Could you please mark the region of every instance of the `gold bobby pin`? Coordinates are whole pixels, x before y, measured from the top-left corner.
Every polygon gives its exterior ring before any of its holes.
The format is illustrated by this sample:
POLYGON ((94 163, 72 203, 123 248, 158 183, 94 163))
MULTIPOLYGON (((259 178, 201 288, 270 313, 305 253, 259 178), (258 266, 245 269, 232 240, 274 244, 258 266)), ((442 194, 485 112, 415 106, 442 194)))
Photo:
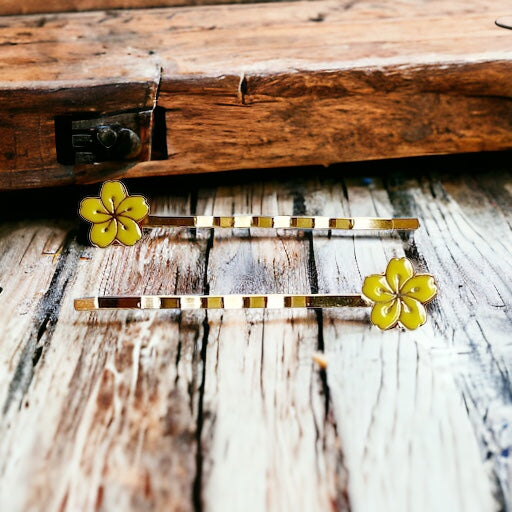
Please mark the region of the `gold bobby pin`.
POLYGON ((428 274, 415 274, 411 262, 406 258, 394 258, 389 261, 385 274, 369 275, 364 281, 361 294, 264 294, 246 295, 242 294, 212 295, 156 295, 91 297, 75 299, 74 304, 76 310, 85 311, 109 309, 169 309, 188 310, 211 309, 261 309, 306 308, 372 307, 370 318, 373 324, 384 330, 392 328, 398 325, 410 329, 415 329, 425 323, 427 317, 424 305, 433 300, 437 293, 437 286, 433 277, 428 274))
POLYGON ((186 216, 157 216, 149 215, 149 205, 142 195, 129 195, 125 186, 119 181, 107 181, 101 186, 100 197, 91 197, 83 199, 80 204, 79 213, 81 217, 92 224, 89 234, 89 239, 92 245, 103 248, 115 243, 127 246, 133 245, 142 238, 142 228, 177 227, 212 228, 270 228, 315 230, 319 229, 356 230, 415 230, 420 226, 417 218, 381 218, 361 217, 337 218, 322 216, 279 216, 257 215, 208 216, 204 215, 186 216))

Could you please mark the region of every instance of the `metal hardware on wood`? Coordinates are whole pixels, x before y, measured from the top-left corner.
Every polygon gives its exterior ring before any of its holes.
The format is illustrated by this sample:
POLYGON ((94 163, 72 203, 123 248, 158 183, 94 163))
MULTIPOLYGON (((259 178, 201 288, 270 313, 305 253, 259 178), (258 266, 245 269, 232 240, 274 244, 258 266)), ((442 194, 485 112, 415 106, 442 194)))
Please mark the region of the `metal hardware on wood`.
POLYGON ((122 162, 130 160, 148 158, 148 146, 152 111, 140 111, 119 113, 95 117, 91 117, 88 113, 63 116, 56 116, 55 121, 56 149, 58 162, 65 165, 84 164, 90 164, 104 162, 122 162))
POLYGON ((72 137, 72 145, 75 155, 75 163, 90 163, 106 161, 127 160, 135 158, 140 152, 142 147, 140 138, 133 130, 117 125, 103 125, 82 130, 73 130, 72 137))

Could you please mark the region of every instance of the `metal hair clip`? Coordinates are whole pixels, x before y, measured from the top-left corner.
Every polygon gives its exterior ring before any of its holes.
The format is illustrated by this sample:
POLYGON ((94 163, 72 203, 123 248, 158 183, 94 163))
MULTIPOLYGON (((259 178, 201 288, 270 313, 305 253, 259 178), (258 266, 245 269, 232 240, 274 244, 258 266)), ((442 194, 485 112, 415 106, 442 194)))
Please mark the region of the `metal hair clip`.
POLYGON ((204 215, 186 216, 157 216, 149 215, 149 205, 142 195, 129 195, 125 186, 119 181, 106 181, 102 186, 99 197, 91 197, 83 199, 80 204, 79 213, 81 217, 92 224, 89 235, 91 245, 103 248, 115 243, 131 247, 142 238, 142 228, 175 227, 218 228, 273 228, 311 230, 325 229, 350 230, 415 230, 420 226, 417 218, 369 218, 365 217, 337 218, 321 216, 278 216, 258 215, 208 216, 204 215))
POLYGON ((506 17, 498 19, 495 22, 496 25, 502 28, 508 29, 512 29, 512 16, 508 16, 510 17, 506 17))
POLYGON ((295 295, 283 294, 231 295, 162 295, 124 296, 111 296, 80 298, 74 301, 75 309, 79 311, 129 309, 169 309, 188 310, 211 309, 261 309, 306 308, 372 307, 370 318, 373 324, 384 330, 399 326, 413 330, 424 324, 427 317, 424 305, 433 300, 437 293, 437 286, 433 277, 428 274, 415 274, 411 262, 406 258, 394 258, 389 261, 385 274, 369 275, 364 281, 361 294, 346 294, 342 295, 328 294, 295 295))

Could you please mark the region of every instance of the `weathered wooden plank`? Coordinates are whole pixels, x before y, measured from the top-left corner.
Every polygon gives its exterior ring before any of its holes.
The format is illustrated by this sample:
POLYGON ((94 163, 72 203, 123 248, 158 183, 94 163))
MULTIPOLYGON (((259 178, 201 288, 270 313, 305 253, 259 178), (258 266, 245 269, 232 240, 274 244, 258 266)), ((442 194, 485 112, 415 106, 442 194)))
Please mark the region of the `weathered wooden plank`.
MULTIPOLYGON (((305 510, 349 510, 345 494, 347 475, 343 468, 343 453, 339 444, 335 424, 325 417, 326 399, 323 395, 322 382, 311 363, 311 354, 318 349, 318 333, 317 320, 314 312, 251 311, 239 312, 208 312, 210 330, 205 357, 206 370, 201 435, 203 462, 203 497, 205 510, 305 510)), ((308 238, 291 236, 277 237, 269 230, 261 230, 244 239, 234 238, 228 233, 217 233, 209 256, 208 273, 210 293, 257 293, 263 290, 270 293, 305 293, 310 292, 308 238)), ((246 212, 297 213, 293 194, 272 184, 255 186, 219 188, 214 196, 198 202, 198 207, 207 211, 225 214, 234 211, 246 212)), ((244 237, 246 230, 237 230, 244 237)))
MULTIPOLYGON (((304 2, 100 12, 4 18, 0 28, 0 62, 5 70, 0 85, 0 107, 9 111, 3 137, 10 149, 0 152, 0 188, 18 188, 76 181, 86 182, 101 181, 107 175, 137 176, 315 164, 438 153, 467 152, 510 148, 510 85, 512 77, 509 31, 496 26, 493 20, 509 11, 508 2, 430 2, 427 16, 423 2, 406 3, 390 0, 376 6, 370 2, 351 3, 342 9, 337 2, 304 2), (74 100, 63 107, 67 113, 74 108, 103 112, 108 105, 95 105, 93 98, 83 98, 83 92, 93 85, 122 84, 151 76, 150 82, 157 85, 162 67, 159 105, 166 109, 168 160, 115 166, 88 166, 77 168, 56 164, 52 141, 52 121, 62 88, 71 89, 74 100), (40 116, 42 122, 22 108, 40 93, 56 98, 40 116), (40 133, 39 138, 23 138, 24 131, 40 133), (31 141, 13 152, 12 148, 27 140, 31 141)), ((128 109, 131 99, 121 94, 116 108, 128 109)), ((152 87, 147 100, 155 99, 152 87)))
MULTIPOLYGON (((459 354, 453 364, 464 402, 479 440, 481 453, 492 466, 492 484, 496 499, 510 509, 511 502, 509 449, 512 438, 507 419, 511 413, 510 349, 507 334, 511 320, 512 289, 508 277, 511 271, 510 248, 510 224, 506 217, 510 213, 510 172, 504 171, 485 177, 480 171, 470 178, 440 176, 422 184, 425 192, 415 202, 428 223, 423 234, 425 246, 432 245, 437 257, 430 258, 428 269, 445 273, 447 305, 435 313, 445 339, 450 338, 450 350, 459 354), (505 209, 497 208, 494 193, 509 202, 505 209), (433 241, 430 233, 435 230, 440 233, 433 241), (440 199, 431 202, 428 192, 440 199), (484 185, 490 181, 494 182, 491 187, 484 185), (449 319, 450 327, 446 326, 445 319, 449 319)), ((412 191, 402 191, 402 197, 409 202, 412 191)))
MULTIPOLYGON (((423 330, 412 333, 388 332, 377 334, 370 332, 367 325, 352 323, 348 329, 338 313, 329 311, 323 314, 323 329, 328 366, 326 371, 335 417, 340 419, 338 431, 345 449, 346 464, 351 470, 349 493, 353 510, 475 510, 495 510, 498 505, 493 496, 494 482, 489 481, 486 468, 480 463, 485 453, 479 453, 479 429, 469 424, 457 373, 446 372, 451 360, 465 357, 447 345, 446 334, 442 334, 444 322, 437 321, 435 307, 434 316, 423 330), (425 463, 428 467, 428 478, 420 483, 421 475, 425 463), (454 493, 454 489, 471 487, 471 498, 466 492, 454 493)), ((431 264, 435 250, 428 248, 430 240, 436 240, 438 235, 429 228, 431 217, 417 205, 432 199, 429 188, 419 189, 414 179, 388 183, 386 188, 379 178, 370 184, 349 178, 346 182, 346 199, 341 191, 327 202, 320 202, 318 196, 306 196, 305 203, 309 211, 338 208, 339 203, 346 203, 351 215, 394 215, 397 211, 401 214, 420 215, 423 227, 413 236, 383 236, 376 240, 356 235, 347 239, 314 239, 314 252, 321 292, 330 292, 337 281, 348 287, 353 286, 354 276, 365 276, 377 266, 383 268, 390 257, 406 255, 416 261, 416 265, 439 276, 440 297, 436 304, 441 304, 453 286, 438 266, 434 273, 431 264), (353 251, 353 259, 339 256, 353 251)), ((488 375, 487 390, 497 383, 488 375)), ((458 269, 464 268, 464 263, 458 258, 458 269)))
MULTIPOLYGON (((200 368, 203 327, 196 317, 172 313, 162 316, 123 314, 93 318, 77 317, 71 299, 82 289, 100 289, 108 293, 124 293, 133 288, 164 292, 170 285, 184 292, 202 291, 206 240, 177 238, 174 245, 160 239, 156 230, 147 243, 131 250, 116 248, 109 252, 91 250, 68 238, 55 266, 46 268, 52 256, 40 255, 42 234, 30 241, 29 251, 23 255, 19 272, 14 273, 10 264, 15 250, 4 250, 11 245, 21 251, 24 246, 22 240, 31 234, 29 222, 17 232, 21 243, 13 244, 13 237, 2 236, 0 272, 3 287, 0 323, 3 327, 1 385, 3 411, 2 422, 1 472, 4 477, 0 494, 0 508, 8 510, 52 509, 69 510, 110 510, 114 505, 129 510, 192 510, 192 489, 196 477, 195 430, 201 374, 200 368), (42 278, 47 285, 52 278, 44 298, 38 290, 42 278), (38 307, 27 311, 27 300, 38 307), (177 260, 184 263, 178 268, 172 262, 177 260), (24 486, 31 481, 30 491, 24 486), (26 275, 20 284, 19 275, 26 275), (41 319, 40 310, 47 314, 41 319), (150 268, 154 277, 148 278, 150 268)), ((174 196, 172 205, 156 201, 157 210, 179 213, 188 212, 188 204, 174 196)), ((47 227, 38 231, 52 231, 47 227)))
POLYGON ((33 370, 30 364, 22 367, 13 375, 13 371, 17 366, 20 357, 26 357, 27 363, 40 357, 40 329, 44 329, 54 311, 52 302, 59 297, 50 297, 49 288, 59 260, 62 247, 69 229, 69 223, 54 224, 51 228, 41 220, 27 226, 26 221, 2 224, 0 238, 0 286, 2 290, 0 296, 2 307, 0 324, 5 334, 16 330, 18 336, 2 336, 0 383, 4 400, 6 391, 10 387, 9 399, 2 403, 3 408, 8 407, 11 401, 19 397, 18 390, 24 393, 33 375, 33 370), (20 282, 20 274, 27 278, 20 282))
MULTIPOLYGON (((511 175, 499 162, 483 158, 393 162, 384 169, 374 164, 344 167, 353 177, 309 177, 298 171, 263 184, 254 174, 249 182, 234 174, 200 184, 195 180, 129 183, 130 188, 152 195, 155 213, 255 213, 400 216, 419 215, 423 227, 413 235, 336 233, 330 235, 237 230, 216 233, 158 230, 145 242, 131 249, 113 248, 103 251, 83 247, 75 238, 76 223, 65 219, 59 227, 41 220, 3 221, 0 234, 0 398, 4 407, 0 422, 0 508, 13 511, 31 508, 151 510, 155 508, 221 510, 325 509, 346 510, 510 510, 511 383, 508 369, 512 365, 508 334, 510 322, 511 175), (72 310, 72 298, 97 293, 357 291, 365 274, 382 271, 388 257, 405 254, 437 277, 440 297, 429 306, 429 323, 416 332, 381 332, 368 326, 368 311, 269 311, 188 313, 156 312, 78 314, 72 310), (311 360, 316 351, 324 352, 328 366, 323 372, 311 360)), ((27 204, 37 210, 35 198, 52 199, 52 193, 34 193, 27 204)), ((48 211, 57 218, 72 206, 48 211)), ((25 216, 22 205, 5 210, 25 216)), ((6 208, 4 192, 0 208, 6 208)))
POLYGON ((80 11, 97 10, 116 9, 145 8, 178 6, 193 5, 216 4, 243 3, 249 3, 255 0, 55 0, 48 4, 43 4, 38 0, 26 0, 21 4, 13 0, 3 0, 0 10, 0 15, 31 14, 37 14, 54 13, 68 11, 80 11))
MULTIPOLYGON (((208 94, 204 94, 205 84, 203 80, 192 80, 190 85, 163 85, 159 103, 169 109, 166 122, 173 128, 168 137, 169 156, 173 173, 206 172, 227 169, 292 166, 297 165, 328 165, 336 162, 365 160, 416 155, 480 151, 507 148, 511 142, 510 120, 512 116, 512 103, 501 100, 510 86, 510 62, 453 65, 444 70, 436 65, 400 68, 386 67, 370 70, 352 70, 335 73, 315 72, 263 77, 245 77, 250 91, 242 106, 236 98, 235 92, 240 78, 228 77, 216 84, 208 84, 208 94), (489 73, 497 78, 492 84, 487 81, 489 73), (185 91, 165 93, 168 88, 185 91), (480 127, 493 125, 482 132, 480 127)), ((147 172, 170 172, 165 164, 158 169, 154 162, 127 171, 129 175, 139 176, 147 172)))

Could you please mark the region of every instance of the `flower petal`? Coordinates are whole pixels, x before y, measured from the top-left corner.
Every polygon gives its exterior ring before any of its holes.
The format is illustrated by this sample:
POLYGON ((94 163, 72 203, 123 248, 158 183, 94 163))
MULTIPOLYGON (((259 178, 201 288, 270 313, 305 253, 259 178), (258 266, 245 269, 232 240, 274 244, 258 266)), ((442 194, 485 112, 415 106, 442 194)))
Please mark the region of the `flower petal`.
POLYGON ((123 216, 118 218, 118 225, 116 239, 121 243, 127 246, 131 246, 135 244, 142 236, 142 232, 138 224, 133 220, 123 216))
POLYGON ((113 217, 109 221, 102 223, 93 224, 90 231, 89 238, 92 244, 98 247, 103 248, 109 246, 113 242, 116 237, 117 229, 117 222, 113 217))
POLYGON ((362 289, 362 293, 369 299, 376 302, 388 302, 394 299, 395 296, 389 286, 386 280, 385 276, 381 275, 374 274, 369 276, 365 278, 362 289))
POLYGON ((402 325, 408 329, 413 330, 419 327, 425 323, 427 316, 424 306, 417 300, 407 296, 401 298, 402 305, 399 320, 402 325))
POLYGON ((371 320, 373 324, 384 330, 390 329, 396 325, 400 316, 401 306, 400 300, 396 299, 388 302, 378 302, 374 304, 371 314, 371 320))
POLYGON ((123 216, 134 220, 135 221, 140 221, 148 215, 149 211, 149 206, 143 196, 136 195, 127 197, 121 202, 116 210, 116 216, 123 216))
POLYGON ((126 189, 122 183, 118 181, 108 181, 103 183, 100 193, 101 199, 105 207, 110 213, 114 214, 116 210, 119 205, 128 195, 126 189))
POLYGON ((437 286, 433 277, 433 276, 426 274, 421 274, 413 277, 405 283, 401 290, 401 295, 407 296, 417 300, 422 303, 427 303, 435 297, 437 293, 437 286))
POLYGON ((403 258, 394 258, 389 261, 386 271, 386 279, 393 292, 399 293, 404 283, 410 279, 415 274, 411 262, 405 257, 403 258))
POLYGON ((79 209, 79 215, 86 220, 93 223, 102 223, 110 220, 112 216, 108 212, 99 198, 89 197, 91 198, 86 198, 81 201, 79 209))

